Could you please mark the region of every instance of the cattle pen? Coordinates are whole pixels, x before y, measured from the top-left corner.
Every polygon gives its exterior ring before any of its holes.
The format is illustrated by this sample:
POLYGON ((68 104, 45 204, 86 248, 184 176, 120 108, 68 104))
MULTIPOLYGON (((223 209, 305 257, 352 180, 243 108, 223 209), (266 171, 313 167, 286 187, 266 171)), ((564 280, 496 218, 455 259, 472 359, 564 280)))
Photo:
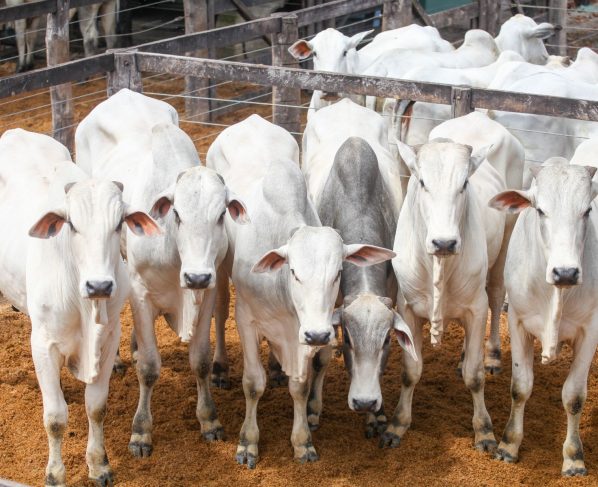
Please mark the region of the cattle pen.
MULTIPOLYGON (((464 22, 496 34, 499 24, 497 2, 482 0, 435 14, 427 14, 419 2, 400 0, 338 0, 218 28, 205 20, 223 7, 223 2, 186 1, 185 34, 70 61, 64 31, 68 8, 94 2, 90 0, 43 0, 30 4, 0 9, 0 22, 48 13, 48 67, 0 78, 0 131, 6 130, 14 120, 28 121, 32 130, 44 119, 43 128, 74 151, 74 131, 78 121, 92 106, 123 87, 174 103, 181 114, 181 126, 192 135, 203 162, 208 144, 237 118, 255 110, 300 138, 308 106, 304 91, 317 90, 451 105, 454 118, 478 108, 598 121, 598 102, 431 83, 307 70, 286 51, 304 33, 312 36, 316 25, 329 27, 350 14, 370 12, 364 19, 344 23, 350 28, 394 28, 410 23, 412 19, 441 28, 464 22), (256 41, 260 47, 216 59, 215 50, 256 41), (10 109, 18 100, 43 96, 45 101, 31 109, 10 109)), ((346 408, 347 383, 341 360, 337 358, 327 379, 323 430, 315 434, 323 460, 317 465, 294 465, 287 438, 292 414, 286 390, 269 390, 260 405, 269 415, 261 419, 264 442, 263 458, 254 473, 233 464, 235 440, 242 418, 240 341, 230 341, 232 391, 213 391, 229 440, 216 445, 202 443, 194 415, 194 386, 183 347, 161 322, 158 337, 164 356, 164 371, 157 389, 155 407, 157 448, 152 458, 139 461, 129 457, 126 448, 137 388, 134 367, 123 377, 113 377, 106 428, 107 448, 120 485, 226 485, 242 482, 252 485, 313 485, 324 482, 333 485, 504 485, 508 482, 521 485, 566 484, 558 476, 560 440, 564 432, 551 426, 563 426, 559 389, 571 358, 569 350, 556 366, 537 370, 537 388, 529 405, 527 444, 536 443, 525 451, 525 462, 516 466, 500 464, 473 451, 470 445, 470 403, 466 389, 447 364, 456 366, 462 340, 461 328, 451 325, 441 356, 426 343, 424 354, 429 375, 422 377, 414 407, 414 427, 398 450, 380 450, 362 435, 360 418, 346 408), (414 451, 419 465, 411 464, 414 451)), ((4 414, 0 420, 1 431, 16 429, 15 433, 0 435, 3 450, 0 454, 0 475, 31 483, 41 481, 46 452, 39 395, 28 348, 17 343, 27 340, 26 318, 2 304, 2 318, 19 330, 13 333, 6 326, 0 330, 0 342, 11 346, 0 352, 0 391, 10 391, 11 397, 0 398, 0 405, 9 409, 19 395, 33 404, 29 409, 4 414), (43 451, 32 451, 20 435, 30 435, 43 451)), ((75 421, 66 434, 65 457, 72 485, 85 485, 84 452, 86 429, 81 386, 64 374, 65 395, 75 421)), ((577 479, 574 485, 596 485, 598 462, 598 382, 590 376, 588 404, 583 422, 586 458, 592 474, 586 479, 577 479)), ((508 370, 487 380, 487 402, 499 437, 508 416, 508 370)), ((398 347, 394 347, 383 387, 388 404, 395 405, 401 381, 398 347)), ((547 19, 564 26, 567 2, 550 0, 540 5, 547 19)), ((123 319, 124 359, 129 363, 128 338, 131 328, 130 310, 123 319)), ((556 53, 567 44, 563 28, 552 41, 556 53)), ((227 334, 234 333, 234 320, 227 322, 227 334)), ((507 345, 506 323, 501 323, 503 341, 507 345)), ((21 485, 0 479, 0 486, 21 485)), ((521 8, 520 2, 513 2, 513 9, 521 8)))

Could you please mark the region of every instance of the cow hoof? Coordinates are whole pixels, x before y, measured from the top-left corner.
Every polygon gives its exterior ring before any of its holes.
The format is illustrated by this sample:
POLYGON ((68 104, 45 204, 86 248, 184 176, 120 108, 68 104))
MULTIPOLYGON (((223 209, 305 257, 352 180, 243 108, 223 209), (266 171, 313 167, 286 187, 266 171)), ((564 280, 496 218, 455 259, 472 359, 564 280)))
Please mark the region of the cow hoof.
POLYGON ((45 487, 66 487, 66 482, 65 478, 64 469, 62 469, 62 475, 58 475, 63 478, 61 479, 57 478, 58 476, 54 475, 51 473, 46 475, 45 482, 45 487))
POLYGON ((129 450, 133 456, 140 458, 152 456, 153 448, 152 444, 134 441, 135 442, 130 442, 128 446, 129 450))
POLYGON ((224 430, 222 426, 220 426, 201 434, 206 442, 211 442, 219 440, 225 440, 225 435, 224 430))
POLYGON ((456 376, 461 379, 463 377, 462 372, 462 363, 459 363, 459 364, 455 370, 456 376))
POLYGON ((301 456, 296 458, 296 459, 300 464, 304 464, 310 462, 314 462, 319 460, 319 456, 316 451, 314 447, 310 445, 310 446, 306 447, 306 451, 301 456))
POLYGON ((498 446, 496 440, 487 439, 486 440, 482 440, 476 443, 475 445, 475 449, 480 452, 487 452, 492 453, 496 452, 498 446))
POLYGON ((113 367, 113 372, 121 376, 124 376, 126 372, 127 368, 126 364, 124 362, 120 361, 121 362, 115 362, 114 366, 113 367))
POLYGON ((368 440, 377 436, 381 436, 385 432, 388 424, 384 421, 380 421, 378 420, 374 422, 367 423, 365 427, 365 436, 368 440))
POLYGON ((231 388, 231 385, 229 379, 224 377, 217 377, 213 375, 211 381, 213 386, 218 388, 221 389, 225 389, 227 390, 231 388))
POLYGON ((507 463, 516 463, 518 460, 518 458, 513 456, 505 450, 499 447, 495 454, 495 458, 498 460, 503 461, 507 463))
POLYGON ((485 367, 485 371, 490 374, 493 375, 499 375, 502 371, 502 367, 500 366, 490 365, 486 365, 485 367))
POLYGON ((401 439, 399 436, 389 431, 385 431, 380 435, 379 446, 381 448, 395 448, 399 446, 401 439))
POLYGON ((112 487, 114 484, 114 480, 113 473, 111 472, 107 472, 103 474, 98 478, 90 478, 90 480, 94 483, 96 487, 112 487))
POLYGON ((313 432, 318 430, 320 426, 319 423, 316 423, 308 422, 309 429, 313 432))
POLYGON ((223 365, 218 362, 214 362, 212 365, 212 369, 211 380, 213 386, 222 389, 230 389, 231 385, 229 380, 228 367, 223 365))
POLYGON ((255 469, 257 461, 257 457, 250 453, 249 454, 245 448, 245 450, 236 454, 236 459, 237 463, 241 465, 246 464, 248 469, 255 469))
POLYGON ((582 467, 583 468, 571 468, 567 470, 562 472, 562 475, 566 477, 586 476, 587 474, 587 469, 582 467))
POLYGON ((288 376, 280 370, 271 370, 269 374, 269 383, 272 388, 282 387, 286 387, 288 384, 288 376))

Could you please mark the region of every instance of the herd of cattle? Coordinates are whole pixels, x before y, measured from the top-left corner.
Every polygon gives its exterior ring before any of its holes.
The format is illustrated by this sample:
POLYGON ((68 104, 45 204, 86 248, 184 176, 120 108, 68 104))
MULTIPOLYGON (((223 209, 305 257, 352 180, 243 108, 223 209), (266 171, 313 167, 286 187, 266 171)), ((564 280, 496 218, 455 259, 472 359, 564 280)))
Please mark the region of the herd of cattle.
MULTIPOLYGON (((160 314, 189 347, 189 361, 198 381, 197 418, 207 442, 224 438, 209 385, 229 386, 224 324, 228 316, 229 280, 236 286, 236 321, 243 349, 246 414, 235 455, 238 462, 254 469, 258 458, 257 404, 268 382, 260 357, 260 342, 265 339, 270 347, 270 379, 288 383, 295 409, 291 441, 296 459, 304 463, 319 459, 309 432, 319 427, 325 371, 339 337, 350 379, 349 408, 366 413, 366 437, 380 436, 380 447, 397 447, 411 424, 413 390, 422 375, 423 325, 429 321, 431 344, 440 345, 447 321, 458 320, 466 330, 460 369, 473 400, 474 447, 507 462, 516 462, 523 435, 523 410, 532 390, 534 338, 542 344, 542 364, 554 362, 564 341, 570 344, 575 355, 561 395, 568 420, 561 473, 568 476, 586 475, 578 424, 587 393, 587 377, 598 341, 598 212, 591 212, 595 195, 598 140, 595 123, 526 115, 478 111, 440 123, 447 107, 387 100, 380 115, 375 100, 330 100, 332 94, 314 93, 301 148, 289 133, 255 114, 223 131, 210 146, 204 167, 189 136, 179 128, 177 112, 170 104, 124 89, 95 107, 76 129, 76 165, 67 149, 50 137, 18 129, 6 131, 0 139, 0 226, 11 230, 0 235, 0 291, 17 308, 30 316, 32 356, 42 395, 49 451, 45 485, 56 486, 67 483, 60 447, 67 422, 67 406, 60 385, 60 369, 65 365, 84 384, 89 433, 86 457, 90 478, 103 486, 114 483, 104 446, 103 427, 110 375, 118 355, 121 307, 129 300, 134 318, 133 356, 141 389, 128 450, 137 457, 150 456, 153 450, 151 396, 162 366, 153 324, 160 314), (509 325, 512 357, 511 416, 498 446, 484 400, 485 373, 501 370, 499 318, 506 291, 509 297, 509 325), (385 415, 380 384, 393 334, 404 351, 401 396, 392 417, 385 415), (216 354, 210 357, 210 326, 215 316, 216 354), (483 352, 488 309, 491 314, 489 339, 483 352), (587 138, 578 148, 573 136, 587 138)), ((409 26, 380 34, 362 50, 355 49, 365 34, 349 38, 330 28, 289 48, 297 57, 313 56, 316 69, 422 79, 592 99, 598 77, 598 55, 584 48, 571 65, 549 58, 542 41, 554 28, 517 15, 505 23, 496 39, 481 31, 469 31, 463 46, 455 50, 430 27, 409 26)))

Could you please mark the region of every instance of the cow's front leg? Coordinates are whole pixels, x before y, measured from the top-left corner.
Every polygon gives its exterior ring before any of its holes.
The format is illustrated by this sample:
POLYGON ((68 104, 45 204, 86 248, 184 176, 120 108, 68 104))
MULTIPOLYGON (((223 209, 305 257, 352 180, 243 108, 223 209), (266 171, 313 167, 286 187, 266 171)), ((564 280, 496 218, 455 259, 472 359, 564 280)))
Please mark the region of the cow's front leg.
MULTIPOLYGON (((110 466, 104 445, 104 436, 103 425, 106 412, 106 405, 109 389, 109 382, 113 364, 108 358, 101 366, 100 373, 96 382, 86 385, 85 394, 85 403, 89 426, 86 460, 89 468, 89 479, 95 482, 98 487, 107 487, 113 485, 113 472, 110 466)), ((107 357, 115 357, 114 352, 118 347, 120 332, 113 332, 116 336, 111 336, 112 343, 108 344, 112 350, 107 352, 107 357)))
POLYGON ((518 453, 523 437, 523 424, 525 403, 531 395, 533 384, 533 336, 528 333, 520 322, 512 306, 509 306, 509 327, 511 343, 512 365, 511 395, 512 401, 511 412, 496 454, 497 459, 514 464, 518 459, 518 453))
MULTIPOLYGON (((291 440, 294 450, 294 457, 301 463, 317 461, 319 458, 315 449, 312 443, 311 434, 307 419, 307 402, 310 389, 310 379, 300 381, 289 378, 289 390, 293 399, 294 411, 294 419, 291 440)), ((313 373, 309 371, 309 377, 313 373)))
POLYGON ((224 389, 230 389, 229 368, 229 363, 226 350, 225 331, 225 327, 229 314, 230 293, 229 288, 229 277, 223 270, 219 269, 217 276, 217 292, 214 315, 215 315, 215 332, 216 338, 211 377, 212 385, 224 389))
POLYGON ((161 359, 157 345, 154 328, 154 323, 157 313, 145 297, 140 299, 134 290, 129 297, 134 320, 134 326, 138 349, 136 353, 137 358, 136 367, 139 384, 139 403, 133 421, 131 438, 129 444, 129 450, 135 457, 149 457, 153 452, 152 435, 151 395, 155 384, 159 377, 161 365, 161 359))
POLYGON ((412 415, 412 404, 413 394, 415 386, 420 380, 423 368, 423 360, 421 351, 422 347, 422 321, 414 315, 411 309, 407 306, 403 315, 404 320, 408 324, 414 340, 414 345, 418 360, 414 361, 410 354, 403 352, 403 365, 404 369, 401 376, 402 383, 400 396, 398 404, 388 425, 385 431, 380 435, 379 448, 389 447, 393 448, 398 446, 402 437, 411 425, 412 415))
POLYGON ((319 428, 319 422, 323 404, 322 395, 324 379, 327 368, 332 355, 332 347, 325 347, 318 352, 312 360, 313 376, 307 407, 307 418, 310 430, 314 431, 319 428))
POLYGON ((195 332, 192 336, 189 346, 189 356, 191 368, 194 372, 196 377, 198 396, 196 415, 201 427, 203 438, 207 441, 224 440, 224 430, 218 419, 216 409, 210 391, 210 329, 212 312, 214 308, 216 290, 209 290, 205 292, 195 332))
POLYGON ((463 379, 466 386, 470 391, 473 399, 473 426, 475 437, 475 448, 479 451, 495 452, 497 444, 493 433, 492 422, 485 406, 484 393, 485 378, 484 359, 484 339, 486 324, 487 308, 488 310, 487 300, 483 299, 479 306, 470 311, 466 312, 463 324, 465 329, 465 354, 463 364, 463 379))
POLYGON ((587 379, 589 371, 596 348, 596 340, 591 334, 579 338, 574 344, 574 358, 568 375, 562 390, 562 401, 567 414, 567 436, 563 446, 563 455, 562 476, 587 476, 584 460, 583 448, 579 432, 579 425, 581 414, 587 395, 587 379))
POLYGON ((61 453, 63 435, 67 424, 68 411, 60 383, 60 371, 63 360, 56 347, 50 346, 44 342, 44 338, 39 336, 34 327, 31 338, 33 360, 37 377, 43 400, 43 412, 44 426, 47 432, 49 447, 49 457, 46 469, 45 486, 66 487, 66 474, 61 453))

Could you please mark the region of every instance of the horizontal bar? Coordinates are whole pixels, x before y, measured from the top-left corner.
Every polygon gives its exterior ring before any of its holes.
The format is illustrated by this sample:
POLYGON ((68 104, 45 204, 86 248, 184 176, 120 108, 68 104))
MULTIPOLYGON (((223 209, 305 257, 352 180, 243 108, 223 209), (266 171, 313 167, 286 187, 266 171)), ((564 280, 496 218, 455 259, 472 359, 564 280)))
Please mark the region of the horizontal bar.
MULTIPOLYGON (((0 23, 3 23, 26 18, 30 18, 44 15, 56 12, 56 0, 40 0, 35 2, 14 6, 0 8, 0 23)), ((71 0, 70 7, 73 8, 89 5, 94 3, 98 3, 98 0, 71 0)))
MULTIPOLYGON (((156 73, 164 73, 240 81, 269 86, 280 86, 338 93, 350 93, 369 96, 386 97, 442 104, 451 104, 451 85, 419 82, 388 78, 359 76, 235 62, 193 58, 162 54, 137 53, 137 64, 140 70, 156 73)), ((540 95, 472 88, 472 107, 504 111, 570 118, 589 121, 598 121, 598 102, 540 95)))
POLYGON ((58 85, 64 83, 82 81, 96 74, 114 70, 114 54, 107 53, 68 62, 51 67, 43 68, 28 72, 0 78, 0 98, 12 96, 22 93, 58 85))

